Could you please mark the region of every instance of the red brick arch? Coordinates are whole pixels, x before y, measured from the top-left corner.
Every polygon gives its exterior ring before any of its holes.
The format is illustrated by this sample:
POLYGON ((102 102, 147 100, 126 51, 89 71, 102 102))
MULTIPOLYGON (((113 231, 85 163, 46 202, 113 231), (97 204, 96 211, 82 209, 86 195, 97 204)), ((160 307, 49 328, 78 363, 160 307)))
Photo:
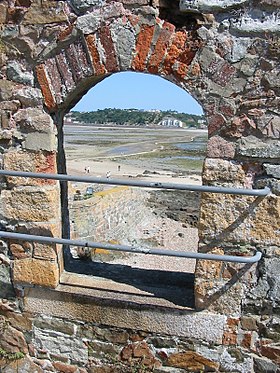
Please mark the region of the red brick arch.
MULTIPOLYGON (((80 36, 60 50, 53 56, 47 59, 36 67, 37 78, 42 90, 47 109, 52 112, 74 105, 86 91, 109 74, 117 72, 128 71, 143 72, 157 75, 168 79, 188 90, 193 96, 192 88, 195 84, 186 84, 188 79, 199 78, 200 74, 199 64, 193 62, 195 56, 202 46, 202 42, 194 32, 178 30, 170 23, 157 19, 154 24, 138 24, 136 18, 131 16, 123 19, 118 24, 118 31, 122 33, 121 45, 129 46, 120 50, 120 42, 115 33, 115 23, 103 25, 93 33, 80 36)), ((61 36, 62 41, 67 34, 61 36)))

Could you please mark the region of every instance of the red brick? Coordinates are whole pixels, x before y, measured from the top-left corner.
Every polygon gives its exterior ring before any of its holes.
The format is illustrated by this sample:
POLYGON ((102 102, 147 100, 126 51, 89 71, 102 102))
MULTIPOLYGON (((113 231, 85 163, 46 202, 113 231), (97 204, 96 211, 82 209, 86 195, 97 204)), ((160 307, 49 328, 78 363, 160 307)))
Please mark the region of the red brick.
POLYGON ((50 58, 45 61, 45 66, 47 70, 48 74, 51 78, 51 83, 53 90, 55 98, 57 104, 60 104, 62 101, 61 89, 63 84, 57 67, 55 58, 50 58))
POLYGON ((280 365, 280 348, 279 346, 267 345, 263 345, 261 348, 261 354, 266 357, 274 361, 275 363, 280 365))
POLYGON ((81 41, 78 42, 70 45, 66 50, 66 55, 70 65, 73 76, 75 82, 77 82, 88 76, 92 74, 92 69, 90 63, 87 58, 87 54, 81 41))
POLYGON ((64 50, 62 52, 58 54, 55 58, 56 58, 58 68, 60 72, 61 77, 66 88, 68 92, 72 90, 75 86, 75 84, 71 70, 70 65, 69 67, 68 61, 64 50))
POLYGON ((36 67, 36 72, 38 81, 40 85, 44 99, 46 107, 50 110, 56 109, 57 107, 56 103, 49 84, 49 80, 46 72, 44 64, 41 64, 36 67))
POLYGON ((59 32, 58 39, 60 41, 61 41, 67 38, 72 32, 74 26, 72 25, 69 26, 59 32))
POLYGON ((164 61, 164 73, 168 75, 171 71, 173 65, 180 54, 184 48, 185 43, 187 38, 187 36, 186 32, 180 31, 175 34, 174 34, 171 41, 171 46, 170 46, 164 61))
POLYGON ((223 338, 222 340, 222 344, 225 345, 236 345, 237 343, 237 334, 234 332, 226 331, 228 332, 224 332, 223 338))
POLYGON ((105 74, 106 71, 104 66, 100 61, 100 56, 98 50, 98 49, 96 46, 96 39, 95 35, 87 35, 86 38, 87 46, 90 53, 95 74, 96 75, 101 75, 105 74))
POLYGON ((161 30, 153 53, 149 61, 148 65, 148 69, 150 73, 154 73, 154 74, 158 73, 159 67, 164 57, 168 47, 170 43, 170 40, 175 31, 175 26, 165 21, 161 30))
POLYGON ((251 349, 252 337, 252 333, 250 332, 245 332, 242 337, 241 344, 240 342, 241 347, 248 349, 248 350, 251 349))
POLYGON ((186 76, 189 70, 189 66, 183 63, 179 62, 176 65, 176 69, 175 67, 174 71, 177 77, 179 77, 179 79, 184 79, 186 76))
POLYGON ((138 36, 136 44, 136 55, 132 63, 132 68, 137 71, 143 71, 145 70, 146 62, 147 57, 151 47, 151 44, 154 32, 154 26, 150 26, 144 25, 141 30, 138 36))
POLYGON ((104 49, 106 57, 105 67, 108 72, 111 72, 118 71, 118 65, 113 41, 111 35, 110 29, 108 26, 104 26, 100 31, 99 35, 101 43, 104 49))

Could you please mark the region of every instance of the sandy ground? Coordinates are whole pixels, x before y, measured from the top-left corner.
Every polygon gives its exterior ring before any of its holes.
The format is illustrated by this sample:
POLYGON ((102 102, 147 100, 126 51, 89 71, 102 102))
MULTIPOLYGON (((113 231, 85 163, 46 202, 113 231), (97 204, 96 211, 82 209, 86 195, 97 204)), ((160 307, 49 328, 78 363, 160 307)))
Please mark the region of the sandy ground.
POLYGON ((106 177, 107 172, 110 172, 110 176, 113 178, 137 178, 137 180, 155 181, 166 182, 178 183, 193 184, 201 184, 201 175, 182 176, 178 176, 174 173, 161 170, 154 170, 158 174, 149 174, 144 175, 145 168, 141 167, 140 161, 138 166, 130 165, 116 162, 109 160, 105 159, 101 161, 85 160, 68 160, 67 163, 68 166, 67 169, 68 174, 74 175, 78 175, 98 177, 106 177), (85 168, 89 168, 89 173, 85 172, 85 168), (118 170, 118 166, 120 166, 120 170, 118 170))
MULTIPOLYGON (((112 178, 127 179, 136 178, 139 180, 187 184, 201 184, 201 179, 200 175, 185 176, 179 177, 174 174, 160 170, 158 174, 142 175, 145 170, 139 163, 138 167, 126 164, 122 164, 119 172, 118 167, 119 163, 117 163, 106 159, 102 161, 68 160, 68 174, 98 177, 106 177, 107 171, 110 171, 112 178), (85 172, 86 166, 90 169, 89 173, 85 172)), ((182 227, 181 223, 167 218, 153 217, 146 227, 141 227, 137 235, 139 239, 144 237, 143 232, 148 231, 151 233, 145 237, 151 236, 159 243, 159 247, 174 250, 193 252, 197 252, 198 240, 198 232, 196 228, 190 227, 182 227)), ((110 263, 127 265, 133 268, 156 269, 169 271, 193 273, 195 269, 195 260, 189 259, 160 256, 137 254, 131 254, 122 259, 116 259, 110 263)))
MULTIPOLYGON (((118 161, 118 156, 114 156, 115 162, 108 157, 101 158, 99 155, 98 160, 94 160, 93 154, 84 155, 78 159, 73 154, 67 158, 67 173, 71 175, 76 175, 98 177, 104 178, 109 171, 110 173, 110 178, 127 179, 135 179, 140 180, 172 183, 185 184, 201 184, 201 175, 187 175, 181 176, 174 172, 155 168, 153 164, 147 169, 147 161, 144 166, 139 158, 136 164, 122 163, 123 155, 118 161), (144 173, 148 169, 151 173, 144 173), (88 155, 88 160, 83 157, 88 155)), ((156 240, 161 248, 183 251, 189 251, 193 252, 197 251, 198 239, 198 233, 196 228, 183 226, 182 223, 166 218, 154 217, 145 228, 140 230, 137 235, 139 240, 145 236, 144 232, 148 230, 150 236, 156 240)), ((112 264, 122 264, 137 268, 154 269, 185 272, 193 273, 195 268, 195 260, 190 259, 176 258, 157 256, 147 256, 140 254, 133 254, 121 259, 121 258, 114 260, 112 264)), ((106 185, 106 189, 112 187, 106 185)))

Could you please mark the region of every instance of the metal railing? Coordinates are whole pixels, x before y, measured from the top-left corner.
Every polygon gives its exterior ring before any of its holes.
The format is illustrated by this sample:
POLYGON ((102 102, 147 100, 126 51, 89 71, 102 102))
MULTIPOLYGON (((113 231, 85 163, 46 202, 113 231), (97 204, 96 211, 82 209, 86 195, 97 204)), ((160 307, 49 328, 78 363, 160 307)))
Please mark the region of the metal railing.
MULTIPOLYGON (((50 174, 5 170, 0 170, 0 175, 5 176, 34 178, 64 181, 69 181, 115 185, 142 187, 158 189, 179 190, 229 194, 253 196, 265 196, 269 194, 271 190, 267 187, 262 189, 253 189, 235 188, 208 186, 198 185, 150 182, 129 180, 80 176, 76 176, 64 174, 50 174)), ((106 244, 90 241, 74 240, 34 235, 23 234, 10 232, 0 231, 0 238, 8 238, 28 241, 32 241, 46 243, 52 243, 73 246, 100 248, 115 251, 120 251, 145 254, 197 259, 201 259, 232 262, 239 263, 254 263, 259 261, 263 255, 258 251, 252 256, 237 256, 187 252, 163 249, 152 249, 143 247, 133 246, 106 244)))

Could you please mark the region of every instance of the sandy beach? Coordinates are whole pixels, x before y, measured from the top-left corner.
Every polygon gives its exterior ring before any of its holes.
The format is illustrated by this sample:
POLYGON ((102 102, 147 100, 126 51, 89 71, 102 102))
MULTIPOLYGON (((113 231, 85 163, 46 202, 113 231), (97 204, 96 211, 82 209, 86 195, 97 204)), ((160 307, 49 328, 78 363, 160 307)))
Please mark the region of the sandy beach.
MULTIPOLYGON (((70 160, 67 162, 68 168, 68 174, 75 175, 80 175, 98 177, 106 177, 107 172, 110 172, 110 177, 113 178, 129 179, 133 178, 137 178, 137 180, 143 180, 178 183, 195 184, 201 184, 201 177, 199 174, 195 175, 183 176, 176 176, 177 173, 160 170, 155 171, 151 171, 151 173, 147 173, 148 170, 139 164, 139 166, 131 165, 105 159, 100 161, 86 160, 70 160), (89 172, 84 171, 89 168, 89 172), (121 166, 119 171, 118 166, 121 166)), ((152 165, 150 170, 153 170, 152 165)))
MULTIPOLYGON (((192 164, 192 152, 188 152, 186 158, 184 150, 176 150, 176 144, 192 144, 193 140, 200 136, 205 136, 205 131, 164 130, 157 130, 133 129, 134 133, 127 129, 118 128, 110 129, 105 128, 93 129, 82 127, 78 129, 67 127, 69 137, 66 140, 67 173, 73 175, 89 176, 105 178, 109 175, 110 179, 134 179, 141 181, 180 184, 201 184, 201 169, 202 161, 196 164, 192 164), (190 165, 194 169, 185 169, 190 165)), ((147 205, 147 200, 143 205, 145 219, 139 220, 138 224, 129 232, 135 242, 141 243, 148 241, 156 243, 156 247, 160 247, 172 250, 197 251, 198 235, 196 228, 179 220, 174 220, 160 214, 157 209, 147 205)), ((170 270, 177 272, 188 272, 193 273, 195 264, 194 260, 171 258, 167 257, 149 256, 149 260, 141 254, 134 254, 110 260, 110 264, 118 264, 134 268, 170 270)), ((84 193, 88 184, 80 183, 75 183, 70 190, 73 194, 78 189, 84 193)), ((106 197, 103 197, 103 201, 110 196, 110 191, 115 190, 113 185, 103 185, 101 189, 106 190, 106 197)), ((125 238, 117 237, 125 244, 131 244, 125 238)), ((119 207, 111 206, 111 209, 119 207)), ((183 204, 182 209, 187 207, 183 204)), ((173 208, 165 206, 166 209, 173 208)))
POLYGON ((108 128, 100 127, 92 129, 84 126, 77 127, 71 126, 67 126, 66 137, 66 148, 67 170, 68 174, 79 175, 85 175, 97 177, 105 177, 109 174, 111 178, 133 178, 165 182, 195 184, 201 184, 201 169, 196 169, 187 174, 188 162, 185 166, 169 163, 177 158, 185 158, 183 150, 176 158, 170 149, 173 143, 191 143, 194 138, 207 135, 205 130, 183 130, 157 129, 153 130, 138 129, 108 128))

